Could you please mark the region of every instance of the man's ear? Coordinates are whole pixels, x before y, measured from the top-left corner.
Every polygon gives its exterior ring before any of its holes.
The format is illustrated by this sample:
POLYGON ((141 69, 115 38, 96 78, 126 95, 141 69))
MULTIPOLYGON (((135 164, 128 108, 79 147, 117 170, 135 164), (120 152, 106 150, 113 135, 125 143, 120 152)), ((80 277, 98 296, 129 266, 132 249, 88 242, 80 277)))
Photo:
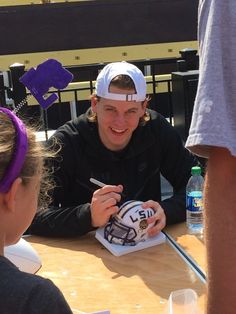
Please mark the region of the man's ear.
POLYGON ((10 190, 4 195, 4 200, 3 198, 4 204, 8 210, 13 211, 15 210, 16 201, 17 197, 17 193, 19 190, 20 186, 22 182, 22 179, 18 177, 19 178, 16 178, 11 186, 10 190))
POLYGON ((144 100, 142 104, 142 106, 144 110, 144 113, 148 105, 148 100, 144 100))
POLYGON ((142 111, 140 119, 141 118, 145 116, 143 115, 145 115, 148 104, 148 100, 146 100, 142 102, 141 107, 142 105, 142 111))
POLYGON ((96 108, 98 101, 98 100, 96 96, 92 96, 91 99, 91 107, 93 112, 96 112, 96 108))

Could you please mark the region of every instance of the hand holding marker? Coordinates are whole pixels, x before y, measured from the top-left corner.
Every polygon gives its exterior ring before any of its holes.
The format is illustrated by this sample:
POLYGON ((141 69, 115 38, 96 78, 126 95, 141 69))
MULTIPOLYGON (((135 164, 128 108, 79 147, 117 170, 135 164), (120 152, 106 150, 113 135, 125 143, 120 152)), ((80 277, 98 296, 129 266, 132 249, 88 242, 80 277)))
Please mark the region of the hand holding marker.
MULTIPOLYGON (((102 182, 97 180, 98 179, 90 178, 90 182, 91 182, 96 185, 102 188, 103 187, 107 185, 108 184, 106 184, 102 182)), ((124 193, 120 193, 122 199, 124 200, 126 196, 125 195, 124 193)), ((119 203, 116 204, 119 206, 121 205, 121 200, 119 203)), ((123 204, 123 201, 122 202, 123 204)))

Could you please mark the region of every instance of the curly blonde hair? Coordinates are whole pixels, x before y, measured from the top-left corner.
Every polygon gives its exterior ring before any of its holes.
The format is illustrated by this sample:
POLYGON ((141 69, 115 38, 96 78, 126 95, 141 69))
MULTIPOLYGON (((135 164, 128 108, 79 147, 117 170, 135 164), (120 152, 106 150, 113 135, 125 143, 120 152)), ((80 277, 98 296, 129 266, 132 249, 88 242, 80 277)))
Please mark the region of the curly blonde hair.
MULTIPOLYGON (((48 158, 54 157, 56 153, 53 149, 46 150, 43 144, 36 140, 35 131, 37 130, 26 125, 27 136, 28 142, 28 148, 25 160, 19 176, 22 180, 22 184, 26 185, 30 182, 31 178, 35 176, 39 176, 40 184, 40 190, 38 202, 38 211, 45 210, 51 201, 51 196, 50 198, 49 191, 54 187, 54 183, 51 178, 49 169, 45 165, 45 159, 48 158)), ((11 163, 12 157, 15 151, 15 146, 17 138, 16 130, 14 125, 12 121, 8 115, 0 111, 0 182, 3 177, 10 163, 11 163)))

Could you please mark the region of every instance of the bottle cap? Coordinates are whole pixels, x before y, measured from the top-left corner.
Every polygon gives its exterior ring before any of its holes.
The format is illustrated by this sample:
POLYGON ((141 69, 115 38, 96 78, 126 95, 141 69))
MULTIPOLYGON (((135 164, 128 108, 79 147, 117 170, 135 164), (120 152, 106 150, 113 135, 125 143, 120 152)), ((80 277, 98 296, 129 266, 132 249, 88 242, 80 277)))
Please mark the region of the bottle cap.
POLYGON ((201 175, 201 168, 199 166, 195 166, 191 168, 191 174, 194 175, 201 175))

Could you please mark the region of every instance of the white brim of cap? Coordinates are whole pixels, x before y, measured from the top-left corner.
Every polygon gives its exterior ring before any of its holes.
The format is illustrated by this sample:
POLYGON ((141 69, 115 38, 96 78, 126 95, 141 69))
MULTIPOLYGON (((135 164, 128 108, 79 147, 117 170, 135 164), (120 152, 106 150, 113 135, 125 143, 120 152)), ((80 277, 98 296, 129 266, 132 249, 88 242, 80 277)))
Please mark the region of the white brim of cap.
POLYGON ((104 93, 102 96, 98 95, 96 96, 99 96, 103 98, 114 100, 121 101, 134 101, 136 102, 143 101, 147 98, 141 98, 136 94, 124 94, 108 93, 104 93))

